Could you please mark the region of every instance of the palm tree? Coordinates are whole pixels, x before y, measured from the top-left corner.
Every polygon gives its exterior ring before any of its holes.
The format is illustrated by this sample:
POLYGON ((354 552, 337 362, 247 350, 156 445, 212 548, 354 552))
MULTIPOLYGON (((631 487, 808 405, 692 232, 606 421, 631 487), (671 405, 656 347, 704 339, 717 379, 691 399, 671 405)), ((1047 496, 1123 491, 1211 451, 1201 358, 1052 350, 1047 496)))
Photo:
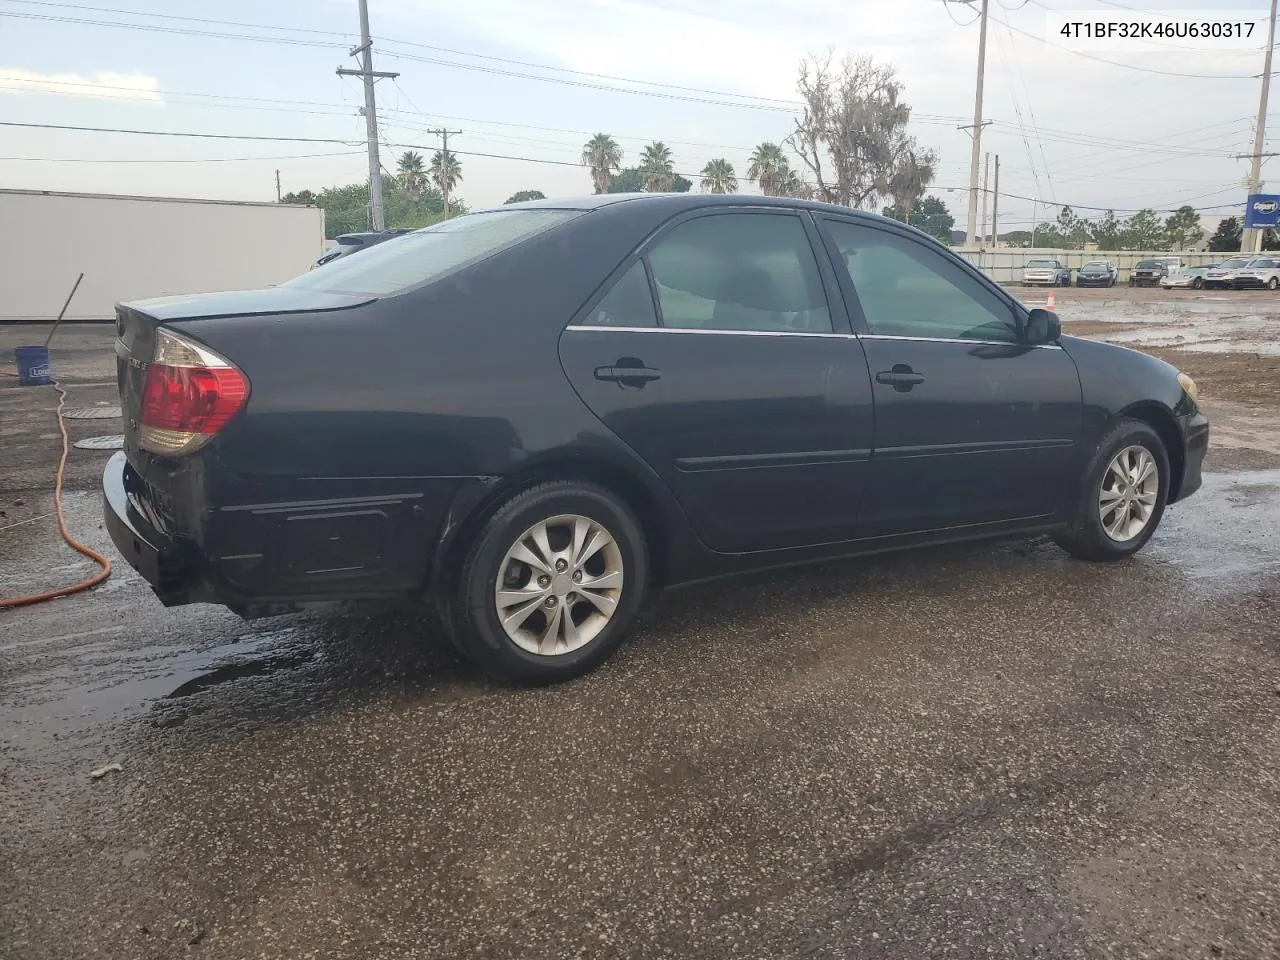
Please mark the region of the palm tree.
POLYGON ((790 170, 790 164, 781 146, 771 142, 761 142, 752 154, 747 172, 748 179, 757 181, 762 194, 769 196, 781 196, 780 184, 785 181, 790 170))
POLYGON ((406 151, 399 158, 397 164, 397 178, 407 194, 412 200, 418 201, 427 182, 424 166, 423 156, 415 151, 406 151))
POLYGON ((773 187, 775 196, 803 199, 812 199, 813 191, 809 184, 805 183, 796 171, 788 165, 777 174, 773 187))
POLYGON ((701 172, 701 189, 705 192, 720 194, 737 193, 738 185, 733 165, 724 158, 718 158, 710 161, 706 164, 701 172))
POLYGON ((615 173, 620 169, 623 156, 621 148, 611 136, 605 133, 598 133, 585 144, 581 156, 581 163, 589 168, 596 194, 608 193, 615 173))
POLYGON ((671 190, 674 185, 675 179, 671 150, 662 142, 656 141, 643 149, 641 156, 640 171, 644 181, 645 190, 649 192, 663 192, 671 190))
POLYGON ((443 196, 445 216, 449 215, 449 201, 450 195, 458 183, 463 179, 461 164, 453 152, 436 151, 432 158, 429 170, 431 180, 441 191, 443 196))

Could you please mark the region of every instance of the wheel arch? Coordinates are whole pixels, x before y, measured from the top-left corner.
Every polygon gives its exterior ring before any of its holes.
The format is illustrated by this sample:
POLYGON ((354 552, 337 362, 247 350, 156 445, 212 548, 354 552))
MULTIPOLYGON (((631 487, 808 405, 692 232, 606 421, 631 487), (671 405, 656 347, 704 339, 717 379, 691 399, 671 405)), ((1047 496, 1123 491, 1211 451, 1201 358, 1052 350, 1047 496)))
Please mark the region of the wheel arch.
POLYGON ((1156 401, 1146 400, 1134 404, 1121 411, 1119 416, 1144 422, 1156 432, 1164 445, 1169 462, 1170 472, 1168 491, 1168 502, 1172 503, 1178 499, 1184 472, 1186 456, 1183 439, 1172 411, 1156 401))
POLYGON ((602 454, 564 451, 529 463, 520 469, 497 479, 485 488, 479 497, 455 510, 455 520, 448 528, 437 549, 429 586, 433 595, 440 599, 451 593, 466 550, 485 523, 503 504, 526 489, 551 480, 568 480, 594 484, 619 497, 635 515, 645 536, 651 580, 657 585, 664 585, 668 579, 672 543, 678 538, 666 505, 657 491, 633 470, 602 454))

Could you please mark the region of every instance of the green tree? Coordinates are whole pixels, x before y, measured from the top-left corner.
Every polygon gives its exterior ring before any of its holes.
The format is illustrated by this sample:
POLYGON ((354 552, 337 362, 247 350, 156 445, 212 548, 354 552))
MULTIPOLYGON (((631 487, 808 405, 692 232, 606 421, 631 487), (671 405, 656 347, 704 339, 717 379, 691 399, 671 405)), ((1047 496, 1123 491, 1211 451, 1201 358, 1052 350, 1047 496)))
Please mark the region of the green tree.
POLYGON ((1009 247, 1018 248, 1026 248, 1031 246, 1032 235, 1030 231, 1021 230, 1007 232, 1003 238, 1005 245, 1009 247))
POLYGON ((411 199, 417 199, 427 185, 427 181, 422 153, 409 150, 400 155, 397 162, 397 179, 411 199))
POLYGON ((1239 252, 1241 245, 1242 225, 1236 217, 1228 217, 1221 220, 1208 245, 1209 250, 1216 252, 1239 252))
POLYGON ((904 222, 934 237, 944 244, 950 243, 955 221, 953 216, 943 201, 936 197, 930 196, 925 198, 913 207, 904 220, 901 208, 896 205, 885 207, 882 212, 884 216, 904 222))
POLYGON ((1060 245, 1067 249, 1080 249, 1089 241, 1091 224, 1086 220, 1077 217, 1070 205, 1064 205, 1060 211, 1056 223, 1057 233, 1061 239, 1060 245))
POLYGON ((761 193, 766 196, 778 196, 783 195, 781 191, 788 174, 792 172, 789 160, 779 144, 771 142, 762 142, 756 147, 751 156, 747 172, 747 178, 757 183, 761 193))
POLYGON ((638 193, 644 191, 644 177, 639 167, 629 167, 621 170, 614 176, 607 192, 612 193, 638 193))
POLYGON ((429 169, 431 181, 446 195, 453 193, 458 183, 463 179, 461 163, 454 152, 435 151, 429 169))
POLYGON ((642 150, 640 168, 644 183, 645 192, 666 192, 672 189, 676 175, 674 170, 671 150, 662 141, 655 141, 642 150))
POLYGON ((280 202, 288 204, 316 205, 318 197, 311 191, 305 189, 300 191, 288 193, 282 197, 280 202))
POLYGON ((1155 250, 1165 245, 1164 226, 1156 213, 1150 209, 1143 209, 1136 213, 1126 221, 1123 231, 1123 248, 1131 250, 1155 250))
POLYGON ((1101 251, 1114 251, 1120 249, 1123 228, 1123 224, 1117 219, 1113 210, 1107 210, 1093 225, 1093 237, 1101 251))
POLYGON ((1056 223, 1044 222, 1034 227, 1032 247, 1040 248, 1061 249, 1067 247, 1067 240, 1063 235, 1056 223))
POLYGON ((582 164, 590 169, 595 194, 612 193, 611 187, 614 174, 620 169, 623 155, 621 148, 609 134, 597 133, 584 145, 580 159, 582 164))
POLYGON ((702 170, 700 185, 703 192, 722 194, 736 193, 738 189, 738 183, 733 165, 726 159, 718 158, 709 161, 702 170))
POLYGON ((1167 242, 1177 249, 1182 250, 1203 240, 1204 232, 1198 212, 1189 205, 1184 205, 1165 220, 1164 231, 1167 242))
POLYGON ((676 173, 671 188, 671 192, 682 193, 689 192, 693 186, 692 181, 676 173))
MULTIPOLYGON (((906 213, 905 222, 911 223, 912 208, 921 198, 934 178, 937 161, 937 155, 931 151, 920 151, 910 142, 903 149, 890 170, 885 189, 893 201, 893 206, 906 213)), ((949 242, 949 228, 946 242, 949 242)))
POLYGON ((542 191, 536 190, 525 190, 515 193, 504 202, 504 205, 529 201, 546 199, 545 195, 542 191))

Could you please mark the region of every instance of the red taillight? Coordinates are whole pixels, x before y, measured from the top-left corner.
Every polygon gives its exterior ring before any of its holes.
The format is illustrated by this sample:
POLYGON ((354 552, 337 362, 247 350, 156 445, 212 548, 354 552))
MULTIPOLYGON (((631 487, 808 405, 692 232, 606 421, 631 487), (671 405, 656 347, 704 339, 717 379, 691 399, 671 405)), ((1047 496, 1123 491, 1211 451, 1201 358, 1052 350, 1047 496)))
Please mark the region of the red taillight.
POLYGON ((139 442, 142 447, 157 453, 172 455, 188 453, 204 445, 242 408, 249 394, 249 383, 242 373, 223 358, 204 347, 162 329, 158 330, 153 362, 148 365, 142 395, 139 422, 139 442))

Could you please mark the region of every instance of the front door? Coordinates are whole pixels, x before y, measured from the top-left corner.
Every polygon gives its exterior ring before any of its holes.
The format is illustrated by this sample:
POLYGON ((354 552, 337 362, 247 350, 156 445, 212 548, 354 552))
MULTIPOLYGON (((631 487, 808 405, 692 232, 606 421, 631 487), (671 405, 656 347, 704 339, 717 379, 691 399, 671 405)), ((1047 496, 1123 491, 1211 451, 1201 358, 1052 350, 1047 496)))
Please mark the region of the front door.
POLYGON ((581 398, 612 431, 648 462, 673 490, 701 540, 717 552, 749 552, 852 539, 872 441, 871 393, 865 357, 852 334, 828 264, 820 267, 813 246, 820 241, 808 214, 789 212, 718 212, 687 217, 650 241, 562 336, 559 353, 565 370, 581 398))
POLYGON ((1049 517, 1073 500, 1079 472, 1077 443, 1081 427, 1081 388, 1073 360, 1057 345, 1031 346, 1021 343, 1015 306, 983 276, 931 244, 894 229, 863 222, 830 218, 823 225, 864 343, 875 399, 875 438, 872 466, 859 520, 859 536, 875 537, 1049 517))

